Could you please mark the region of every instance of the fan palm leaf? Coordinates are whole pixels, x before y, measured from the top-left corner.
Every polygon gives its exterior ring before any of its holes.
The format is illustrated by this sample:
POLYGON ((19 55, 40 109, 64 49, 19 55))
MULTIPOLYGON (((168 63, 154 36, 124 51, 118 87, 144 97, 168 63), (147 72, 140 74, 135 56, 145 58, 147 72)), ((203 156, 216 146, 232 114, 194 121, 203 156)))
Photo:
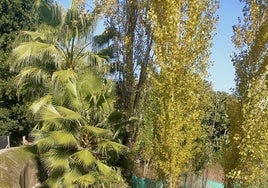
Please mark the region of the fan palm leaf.
POLYGON ((128 149, 129 148, 125 146, 116 142, 114 142, 110 140, 106 139, 103 139, 98 142, 98 151, 101 153, 107 153, 107 151, 114 151, 118 153, 122 153, 127 151, 128 149))
POLYGON ((112 131, 111 131, 107 129, 97 127, 93 126, 83 126, 83 129, 85 133, 89 133, 97 137, 101 137, 102 136, 108 137, 113 135, 112 131))
POLYGON ((63 131, 53 131, 51 132, 50 133, 50 138, 53 140, 54 144, 54 145, 58 145, 59 146, 68 148, 73 147, 77 147, 79 144, 78 140, 76 139, 72 133, 70 133, 63 131))
POLYGON ((47 82, 49 77, 50 77, 49 72, 46 71, 38 68, 36 67, 29 66, 24 68, 23 67, 23 71, 22 69, 19 75, 18 73, 17 80, 17 85, 21 88, 23 88, 25 82, 26 83, 32 82, 34 83, 43 85, 47 82))
POLYGON ((62 116, 61 115, 52 104, 47 104, 49 105, 46 105, 40 113, 40 120, 43 121, 52 121, 62 119, 62 116))
MULTIPOLYGON (((45 137, 44 136, 45 135, 40 136, 38 139, 38 137, 34 137, 36 138, 35 141, 37 145, 38 149, 40 153, 44 153, 48 151, 54 147, 54 142, 49 136, 45 137)), ((34 133, 33 135, 35 135, 34 133)))
POLYGON ((78 187, 76 186, 75 186, 75 182, 81 175, 82 177, 82 175, 79 170, 75 169, 70 169, 70 170, 65 172, 62 176, 63 177, 63 181, 64 187, 72 188, 73 187, 78 187))
POLYGON ((43 164, 44 162, 46 169, 49 171, 47 172, 60 171, 65 171, 69 169, 70 169, 68 157, 68 152, 67 154, 66 150, 60 149, 50 149, 49 151, 44 154, 43 154, 42 158, 43 164))
POLYGON ((24 42, 14 49, 13 50, 13 54, 16 60, 16 61, 11 62, 11 66, 12 70, 20 69, 26 66, 33 65, 31 64, 35 63, 35 60, 41 60, 47 59, 47 57, 48 55, 53 56, 58 56, 58 57, 62 55, 63 54, 59 52, 59 50, 54 44, 44 43, 36 41, 33 41, 29 42, 24 42))
POLYGON ((73 121, 81 119, 81 117, 79 113, 69 109, 62 106, 57 106, 56 108, 59 113, 61 114, 61 118, 64 120, 71 120, 73 121))
POLYGON ((29 40, 34 41, 44 41, 46 40, 46 36, 45 33, 34 31, 21 31, 20 36, 20 38, 25 39, 23 40, 27 40, 24 38, 29 38, 29 40))
POLYGON ((99 161, 96 161, 96 164, 100 172, 104 175, 108 177, 109 177, 114 173, 112 168, 99 161))
POLYGON ((48 104, 50 104, 52 100, 52 96, 51 95, 47 95, 34 102, 33 103, 30 107, 30 111, 31 110, 33 114, 37 114, 40 110, 42 108, 48 104))
POLYGON ((75 83, 77 81, 78 77, 77 73, 73 70, 72 69, 69 69, 65 70, 61 70, 53 72, 52 80, 54 84, 55 81, 55 85, 57 82, 63 83, 67 83, 70 82, 75 83))
POLYGON ((86 169, 96 161, 96 159, 91 152, 87 149, 83 149, 71 155, 71 158, 77 163, 82 166, 83 166, 84 169, 86 169))
POLYGON ((93 185, 95 183, 96 179, 92 174, 88 173, 89 174, 86 174, 77 178, 75 182, 78 187, 85 188, 89 187, 93 185))
POLYGON ((52 87, 56 89, 54 90, 57 92, 64 92, 72 95, 75 97, 77 97, 77 91, 76 84, 78 77, 77 73, 76 73, 71 69, 66 69, 68 70, 64 70, 56 71, 54 72, 52 78, 52 87))

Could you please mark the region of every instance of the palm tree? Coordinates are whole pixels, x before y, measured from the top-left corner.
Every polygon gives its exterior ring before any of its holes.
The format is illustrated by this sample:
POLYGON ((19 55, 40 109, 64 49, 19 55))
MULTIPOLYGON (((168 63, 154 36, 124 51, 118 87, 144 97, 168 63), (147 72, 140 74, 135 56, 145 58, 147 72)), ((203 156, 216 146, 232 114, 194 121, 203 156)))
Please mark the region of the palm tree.
POLYGON ((38 149, 42 163, 46 169, 49 177, 45 183, 50 187, 86 187, 93 186, 98 187, 117 186, 124 187, 124 182, 120 175, 117 171, 106 164, 111 151, 117 153, 125 151, 126 147, 116 142, 114 135, 109 124, 109 118, 114 110, 113 105, 113 86, 112 82, 104 78, 99 65, 105 61, 88 50, 91 43, 90 39, 98 13, 94 11, 90 13, 85 11, 83 1, 73 1, 71 8, 65 12, 56 4, 48 4, 44 1, 39 1, 38 5, 41 12, 46 13, 49 17, 49 21, 43 20, 47 24, 43 24, 34 32, 24 31, 18 40, 20 43, 13 51, 13 56, 11 63, 12 69, 18 72, 17 80, 19 93, 25 95, 32 94, 31 99, 38 99, 31 105, 30 109, 37 123, 33 133, 38 149))

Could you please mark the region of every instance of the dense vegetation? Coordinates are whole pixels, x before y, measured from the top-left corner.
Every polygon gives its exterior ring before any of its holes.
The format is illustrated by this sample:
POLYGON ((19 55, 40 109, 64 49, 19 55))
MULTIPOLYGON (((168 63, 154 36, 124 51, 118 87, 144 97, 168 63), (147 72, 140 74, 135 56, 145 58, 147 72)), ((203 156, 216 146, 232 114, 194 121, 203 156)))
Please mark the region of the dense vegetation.
POLYGON ((36 28, 37 24, 37 19, 38 15, 35 10, 34 6, 36 1, 32 0, 20 1, 6 0, 1 0, 0 11, 1 16, 0 25, 0 91, 0 135, 6 135, 11 134, 12 139, 12 145, 15 145, 19 143, 23 135, 27 135, 31 130, 33 126, 32 122, 26 118, 27 104, 28 101, 22 98, 18 98, 16 94, 16 89, 14 86, 14 73, 9 72, 9 66, 6 60, 9 58, 13 45, 14 40, 21 30, 32 30, 36 28))
POLYGON ((210 51, 217 21, 216 11, 219 4, 218 0, 159 1, 149 0, 97 0, 89 11, 84 0, 73 0, 69 9, 64 9, 53 1, 45 0, 25 1, 19 0, 15 1, 3 0, 0 6, 0 12, 3 16, 0 22, 0 135, 12 134, 13 144, 18 144, 22 135, 31 136, 37 148, 36 153, 48 177, 43 184, 52 187, 127 187, 132 173, 137 173, 143 167, 143 176, 161 180, 169 187, 175 187, 192 174, 200 174, 208 164, 215 162, 222 164, 225 174, 225 186, 230 187, 238 186, 247 187, 253 186, 267 187, 268 162, 267 75, 267 51, 268 40, 267 1, 241 0, 245 5, 244 16, 234 28, 233 42, 237 49, 233 57, 233 61, 236 72, 236 87, 233 94, 213 91, 211 84, 206 82, 210 51), (102 35, 92 36, 99 18, 105 19, 105 30, 102 35))

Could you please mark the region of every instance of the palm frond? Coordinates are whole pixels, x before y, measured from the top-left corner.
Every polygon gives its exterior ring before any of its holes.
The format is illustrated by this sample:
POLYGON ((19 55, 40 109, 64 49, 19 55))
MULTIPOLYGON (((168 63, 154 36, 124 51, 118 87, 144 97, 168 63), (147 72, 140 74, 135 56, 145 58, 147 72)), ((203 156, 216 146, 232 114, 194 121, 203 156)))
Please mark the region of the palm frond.
POLYGON ((103 71, 104 66, 104 62, 106 62, 106 59, 101 57, 98 55, 91 52, 86 52, 86 54, 85 52, 83 56, 86 60, 86 64, 91 67, 95 67, 99 69, 100 70, 102 69, 103 71))
POLYGON ((41 126, 40 126, 37 128, 41 130, 39 131, 46 132, 53 130, 61 130, 62 127, 62 123, 60 121, 54 120, 53 122, 45 121, 42 122, 41 126))
POLYGON ((49 105, 46 105, 40 113, 40 120, 43 121, 53 121, 58 119, 62 119, 62 116, 61 115, 52 104, 47 104, 49 105))
POLYGON ((30 38, 32 41, 41 40, 41 41, 46 39, 46 37, 44 33, 35 31, 21 31, 20 37, 26 36, 30 38))
POLYGON ((39 68, 30 66, 26 66, 28 67, 23 68, 17 76, 17 85, 18 85, 20 89, 22 89, 25 83, 33 83, 42 85, 43 84, 48 81, 50 76, 49 73, 39 68))
POLYGON ((72 187, 77 179, 82 175, 79 171, 80 170, 78 170, 74 168, 75 169, 71 169, 63 174, 63 182, 66 188, 67 187, 72 187))
POLYGON ((68 69, 66 70, 62 70, 53 72, 52 79, 52 85, 56 90, 60 92, 64 87, 66 90, 66 84, 69 84, 69 88, 71 93, 73 93, 76 97, 77 95, 76 86, 75 84, 78 78, 78 76, 72 69, 68 69))
POLYGON ((83 149, 75 153, 70 157, 75 160, 78 164, 82 166, 86 169, 96 161, 96 159, 91 152, 87 149, 83 149))
POLYGON ((69 165, 69 161, 68 159, 69 157, 65 150, 54 149, 50 149, 49 151, 42 155, 42 159, 44 162, 46 169, 48 169, 49 173, 51 171, 64 171, 70 168, 69 165))
POLYGON ((54 147, 54 141, 48 136, 49 137, 45 137, 37 139, 36 140, 37 146, 40 153, 43 153, 48 151, 52 148, 54 147))
POLYGON ((45 106, 44 107, 40 113, 40 120, 45 121, 52 122, 60 120, 63 121, 73 121, 77 120, 81 118, 79 113, 76 112, 62 106, 54 106, 51 104, 49 104, 45 106))
POLYGON ((78 186, 78 187, 85 188, 89 187, 95 183, 95 181, 96 181, 94 176, 89 173, 88 174, 81 176, 78 178, 77 178, 75 182, 78 186))
POLYGON ((36 41, 32 41, 30 42, 26 42, 22 43, 12 51, 14 56, 15 57, 17 61, 15 61, 11 62, 11 69, 13 70, 20 69, 26 66, 29 66, 35 63, 35 60, 44 60, 47 55, 54 56, 60 56, 61 54, 56 46, 52 44, 44 43, 36 41))
POLYGON ((104 136, 108 137, 106 136, 112 136, 113 134, 111 130, 110 132, 110 130, 97 127, 93 126, 83 126, 84 131, 92 134, 95 136, 100 137, 100 136, 104 136))
POLYGON ((48 104, 52 102, 52 97, 51 95, 47 95, 38 100, 33 102, 33 103, 30 107, 30 109, 34 115, 35 114, 38 113, 40 110, 42 108, 48 104))
POLYGON ((67 92, 73 96, 76 97, 78 96, 76 84, 70 82, 69 81, 66 85, 67 92))
POLYGON ((52 188, 57 188, 62 187, 62 181, 63 183, 62 178, 62 174, 61 174, 56 177, 51 176, 44 182, 47 187, 52 188))
POLYGON ((105 176, 110 177, 114 172, 112 168, 99 161, 96 161, 96 164, 100 172, 105 176))
POLYGON ((118 153, 122 153, 128 151, 128 147, 116 142, 111 141, 107 139, 102 139, 104 140, 99 141, 98 146, 98 151, 102 153, 105 153, 107 151, 114 151, 118 153))
POLYGON ((73 69, 68 69, 66 70, 62 70, 53 72, 52 80, 55 82, 57 81, 65 83, 70 82, 76 82, 76 81, 78 78, 77 72, 76 74, 73 69))
POLYGON ((61 114, 61 118, 65 120, 79 120, 81 118, 80 114, 76 112, 62 106, 56 106, 57 111, 61 114))
POLYGON ((72 147, 76 147, 78 146, 78 142, 72 133, 70 133, 62 131, 52 131, 50 134, 50 136, 54 143, 54 147, 56 145, 63 147, 69 148, 72 147))

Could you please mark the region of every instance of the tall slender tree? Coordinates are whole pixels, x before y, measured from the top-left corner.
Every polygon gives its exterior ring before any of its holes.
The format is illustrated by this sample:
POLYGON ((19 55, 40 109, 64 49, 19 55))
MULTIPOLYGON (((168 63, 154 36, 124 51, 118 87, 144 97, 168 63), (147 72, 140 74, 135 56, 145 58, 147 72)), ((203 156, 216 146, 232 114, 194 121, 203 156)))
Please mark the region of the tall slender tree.
POLYGON ((233 61, 236 72, 236 93, 239 99, 236 103, 239 108, 235 107, 233 109, 237 116, 231 116, 230 143, 227 154, 226 160, 231 159, 230 163, 226 162, 226 171, 227 187, 233 187, 235 183, 243 187, 253 186, 262 187, 267 187, 268 159, 268 149, 267 145, 268 139, 268 123, 267 114, 268 110, 267 101, 268 92, 267 87, 267 79, 268 51, 267 47, 268 43, 268 5, 266 0, 255 1, 251 0, 241 0, 245 5, 243 10, 244 16, 234 28, 234 34, 233 41, 238 51, 234 56, 233 61))
MULTIPOLYGON (((146 90, 145 85, 148 74, 149 67, 153 60, 152 45, 152 33, 150 20, 147 17, 150 6, 150 1, 146 0, 134 0, 130 1, 126 0, 108 0, 110 1, 97 0, 98 4, 103 7, 106 20, 107 27, 115 30, 113 40, 114 57, 113 58, 114 66, 116 70, 116 79, 118 82, 118 87, 119 105, 126 113, 127 119, 132 116, 141 117, 141 112, 143 108, 144 96, 146 90)), ((126 140, 130 141, 129 146, 131 146, 136 139, 141 121, 140 121, 129 129, 129 134, 126 138, 126 140)))
POLYGON ((155 70, 152 75, 154 90, 153 94, 157 104, 157 112, 154 117, 154 132, 155 138, 154 143, 156 164, 160 178, 166 180, 169 187, 177 187, 178 177, 190 171, 192 167, 191 162, 199 150, 198 140, 202 137, 202 119, 204 115, 204 106, 207 100, 205 93, 204 80, 209 63, 209 51, 217 18, 215 15, 218 5, 218 1, 210 0, 201 1, 195 0, 184 1, 179 0, 177 1, 151 1, 150 17, 152 21, 152 25, 155 57, 156 61, 155 70))

